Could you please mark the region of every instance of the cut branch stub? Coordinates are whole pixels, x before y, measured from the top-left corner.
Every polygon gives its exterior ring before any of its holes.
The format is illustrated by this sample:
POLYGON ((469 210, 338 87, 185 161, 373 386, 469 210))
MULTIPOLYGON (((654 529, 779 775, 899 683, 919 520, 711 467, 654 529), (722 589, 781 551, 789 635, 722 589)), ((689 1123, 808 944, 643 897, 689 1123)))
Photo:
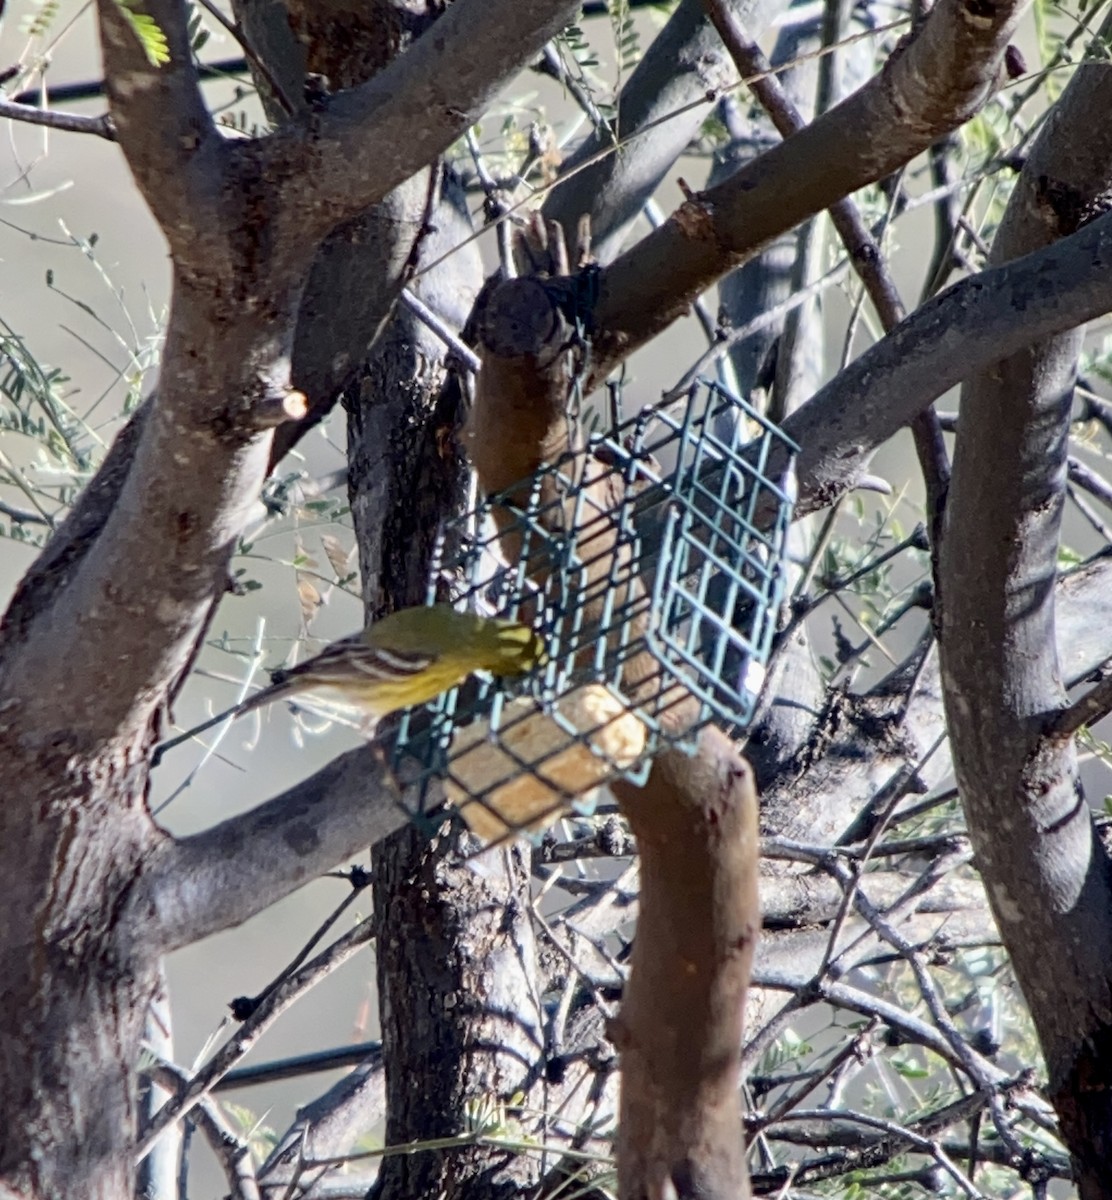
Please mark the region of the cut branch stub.
POLYGON ((736 1200, 749 1195, 740 1104, 740 1058, 745 998, 759 929, 757 801, 751 770, 724 735, 710 727, 703 733, 695 758, 672 750, 659 757, 644 789, 622 782, 613 788, 638 840, 641 875, 640 909, 631 970, 620 1015, 610 1029, 621 1056, 622 1092, 618 1152, 620 1197, 663 1197, 670 1182, 677 1196, 736 1200))
POLYGON ((564 348, 570 339, 572 331, 564 319, 560 303, 560 290, 538 279, 528 277, 502 281, 489 296, 480 315, 480 333, 483 343, 493 354, 503 357, 536 356, 541 365, 564 348))
POLYGON ((575 422, 568 420, 568 398, 574 366, 569 351, 576 333, 564 314, 566 294, 559 284, 530 277, 501 281, 482 299, 477 318, 482 366, 477 379, 474 403, 463 432, 464 443, 486 495, 501 492, 533 474, 543 463, 553 461, 568 449, 578 448, 579 433, 575 422))

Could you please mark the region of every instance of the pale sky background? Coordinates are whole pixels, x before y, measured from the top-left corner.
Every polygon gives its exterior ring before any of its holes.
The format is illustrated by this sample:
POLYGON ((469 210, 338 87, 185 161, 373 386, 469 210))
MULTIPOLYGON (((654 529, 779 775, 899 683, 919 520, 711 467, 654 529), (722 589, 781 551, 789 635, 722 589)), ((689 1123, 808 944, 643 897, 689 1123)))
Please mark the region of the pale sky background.
MULTIPOLYGON (((69 404, 84 414, 101 396, 92 424, 110 441, 120 400, 119 374, 132 354, 157 335, 168 300, 169 269, 165 243, 135 189, 119 149, 104 140, 7 124, 0 156, 0 319, 25 339, 35 358, 70 375, 69 404), (71 242, 97 234, 94 261, 71 242)), ((190 1065, 237 995, 256 993, 284 967, 316 926, 349 892, 345 882, 321 880, 239 928, 175 955, 170 962, 177 1061, 190 1065)), ((174 833, 196 830, 264 800, 355 743, 355 734, 338 727, 297 747, 286 712, 275 711, 258 726, 249 720, 232 728, 192 785, 165 811, 164 820, 174 833)), ((363 952, 286 1014, 245 1061, 257 1062, 373 1037, 372 958, 363 952)), ((279 663, 301 625, 294 573, 287 563, 292 552, 289 521, 280 535, 256 543, 273 561, 244 564, 264 590, 225 602, 211 632, 249 644, 264 623, 265 664, 279 663)), ((675 381, 703 346, 695 323, 684 322, 632 363, 631 401, 653 400, 653 389, 675 381)), ((48 79, 55 84, 93 78, 99 73, 91 12, 75 1, 64 3, 53 31, 80 12, 52 52, 48 79)), ((286 1127, 296 1104, 320 1093, 335 1074, 235 1094, 278 1131, 286 1127)), ((235 688, 203 678, 192 679, 175 712, 179 724, 185 727, 236 700, 235 688)), ((360 603, 336 591, 313 624, 312 634, 328 640, 361 625, 360 603)), ((320 474, 341 465, 342 427, 336 422, 309 437, 303 449, 309 473, 320 474)), ((173 792, 200 760, 201 749, 189 745, 173 752, 155 774, 153 801, 158 804, 173 792)), ((20 21, 34 6, 11 2, 0 26, 0 67, 27 53, 20 21)), ((5 538, 0 541, 0 603, 33 560, 34 549, 5 538)), ((905 433, 877 459, 876 471, 898 481, 909 474, 909 439, 905 433)), ((239 679, 244 663, 218 651, 207 651, 200 665, 209 671, 239 679)), ((331 532, 351 546, 350 529, 317 526, 304 529, 305 548, 326 566, 318 535, 331 532)), ((903 246, 930 231, 930 215, 925 210, 899 227, 903 246)), ((918 519, 919 484, 914 480, 900 515, 908 530, 918 519)), ((229 57, 236 52, 227 37, 215 31, 204 57, 229 57)), ((204 1196, 220 1188, 219 1176, 203 1174, 193 1194, 204 1196)), ((1071 537, 1089 549, 1095 541, 1082 526, 1071 526, 1071 537)), ((28 448, 5 436, 2 447, 17 460, 28 448)), ((681 172, 695 184, 705 163, 684 166, 681 172)), ((100 100, 69 106, 87 113, 104 111, 100 100)), ((210 99, 222 93, 210 84, 210 99)))

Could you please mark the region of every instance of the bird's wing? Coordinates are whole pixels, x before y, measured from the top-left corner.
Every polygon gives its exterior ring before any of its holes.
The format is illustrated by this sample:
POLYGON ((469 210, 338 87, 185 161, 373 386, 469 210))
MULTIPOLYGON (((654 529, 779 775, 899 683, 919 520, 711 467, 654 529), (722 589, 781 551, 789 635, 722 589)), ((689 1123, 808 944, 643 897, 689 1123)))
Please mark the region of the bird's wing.
POLYGON ((361 634, 332 644, 315 657, 275 676, 275 682, 299 680, 307 683, 311 679, 322 684, 351 682, 353 674, 357 672, 373 680, 404 679, 425 669, 434 661, 431 655, 368 645, 361 634))
POLYGON ((280 698, 318 688, 351 689, 361 678, 378 681, 403 680, 427 668, 433 661, 433 656, 370 646, 360 633, 331 644, 319 654, 291 668, 272 672, 270 684, 241 704, 236 712, 240 715, 271 703, 280 698))

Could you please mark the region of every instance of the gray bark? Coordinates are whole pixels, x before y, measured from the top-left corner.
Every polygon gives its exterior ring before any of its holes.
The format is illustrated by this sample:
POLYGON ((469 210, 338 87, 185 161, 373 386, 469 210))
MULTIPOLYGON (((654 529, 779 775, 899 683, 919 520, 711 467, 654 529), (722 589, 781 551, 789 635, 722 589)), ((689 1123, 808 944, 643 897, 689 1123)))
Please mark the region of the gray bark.
MULTIPOLYGON (((1067 442, 1081 329, 1045 339, 974 375, 963 390, 954 470, 940 560, 943 681, 957 776, 985 888, 1038 1031, 1055 1104, 1083 1200, 1109 1195, 1112 1179, 1112 865, 1081 788, 1073 739, 1045 736, 1045 716, 1065 706, 1064 676, 1056 653, 1054 581, 1065 492, 1067 442)), ((1090 117, 1112 105, 1112 82, 1101 64, 1081 65, 1033 146, 992 249, 997 264, 1067 234, 1108 203, 1112 146, 1106 126, 1092 127, 1090 117)))

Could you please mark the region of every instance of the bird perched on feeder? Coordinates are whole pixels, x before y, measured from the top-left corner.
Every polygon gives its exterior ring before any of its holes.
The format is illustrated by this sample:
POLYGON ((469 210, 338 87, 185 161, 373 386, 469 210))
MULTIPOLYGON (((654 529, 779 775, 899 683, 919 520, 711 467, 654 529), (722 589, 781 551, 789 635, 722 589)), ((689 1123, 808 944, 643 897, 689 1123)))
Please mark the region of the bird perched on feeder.
POLYGON ((293 667, 273 672, 270 685, 238 706, 237 716, 285 697, 309 692, 328 704, 353 709, 368 718, 378 719, 403 708, 424 704, 481 669, 499 677, 525 674, 544 660, 543 643, 533 630, 516 622, 459 611, 446 604, 400 609, 379 619, 362 632, 332 643, 317 655, 293 667))
POLYGON ((364 722, 374 722, 395 711, 427 702, 481 670, 496 676, 523 675, 544 663, 544 642, 531 628, 517 622, 459 611, 446 604, 399 609, 377 620, 361 632, 330 644, 319 654, 291 668, 274 671, 269 686, 230 709, 156 748, 155 763, 168 749, 225 720, 234 718, 283 698, 306 694, 330 707, 351 710, 364 722))

